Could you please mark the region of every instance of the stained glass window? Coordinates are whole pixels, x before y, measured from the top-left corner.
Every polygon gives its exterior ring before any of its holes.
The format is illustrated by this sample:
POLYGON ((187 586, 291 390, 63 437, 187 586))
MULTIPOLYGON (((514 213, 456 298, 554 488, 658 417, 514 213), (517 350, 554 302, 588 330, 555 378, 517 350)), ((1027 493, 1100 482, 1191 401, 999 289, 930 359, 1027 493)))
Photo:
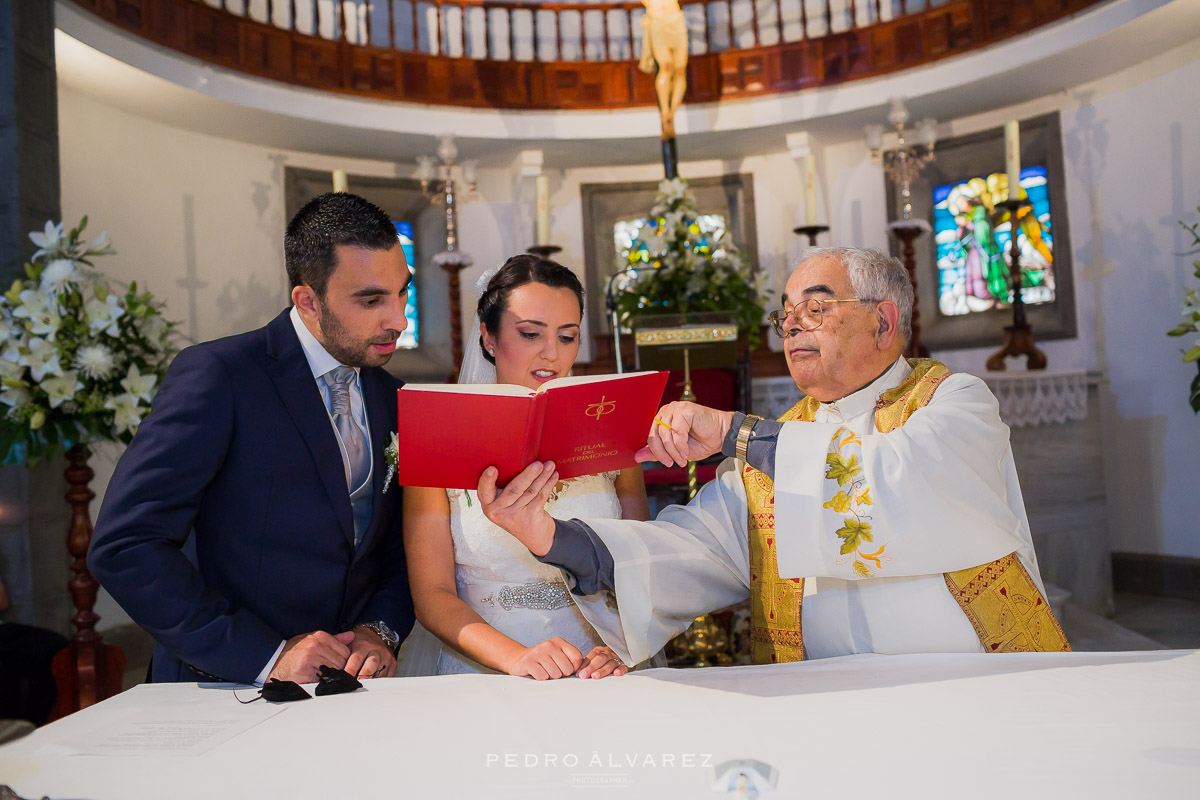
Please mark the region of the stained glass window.
POLYGON ((401 348, 412 349, 417 347, 419 342, 419 327, 417 297, 417 288, 415 280, 415 253, 412 224, 408 222, 394 222, 401 245, 410 273, 414 273, 414 278, 410 283, 405 312, 408 323, 406 328, 397 342, 397 347, 401 348))
MULTIPOLYGON (((956 316, 1009 307, 1012 302, 1010 244, 1012 227, 1008 211, 1000 205, 1008 196, 1008 182, 1006 173, 993 173, 934 188, 934 219, 939 287, 939 310, 946 316, 956 316)), ((1021 169, 1020 188, 1032 204, 1017 211, 1017 243, 1020 254, 1022 297, 1025 304, 1034 305, 1052 302, 1055 297, 1054 254, 1046 167, 1037 166, 1021 169)))

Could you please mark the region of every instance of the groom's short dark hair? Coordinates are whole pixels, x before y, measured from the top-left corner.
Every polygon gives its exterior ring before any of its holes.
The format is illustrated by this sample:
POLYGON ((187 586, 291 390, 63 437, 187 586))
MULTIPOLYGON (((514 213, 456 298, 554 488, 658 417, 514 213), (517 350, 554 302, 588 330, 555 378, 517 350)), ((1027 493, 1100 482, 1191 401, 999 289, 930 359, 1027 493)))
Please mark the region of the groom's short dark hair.
POLYGON ((361 197, 345 192, 330 192, 312 199, 300 209, 288 224, 284 239, 285 265, 291 288, 301 285, 310 286, 319 297, 324 297, 328 282, 336 267, 336 249, 340 244, 386 252, 398 244, 398 233, 390 217, 378 207, 361 197))

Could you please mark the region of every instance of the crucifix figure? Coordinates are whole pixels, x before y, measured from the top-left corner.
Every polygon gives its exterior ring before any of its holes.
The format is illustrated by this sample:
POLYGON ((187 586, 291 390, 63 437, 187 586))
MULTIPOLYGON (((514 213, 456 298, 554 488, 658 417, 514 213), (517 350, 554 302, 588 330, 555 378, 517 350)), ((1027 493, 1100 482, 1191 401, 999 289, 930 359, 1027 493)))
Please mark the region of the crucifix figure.
POLYGON ((664 160, 668 178, 676 177, 674 150, 675 127, 674 118, 676 110, 682 105, 686 87, 686 70, 688 58, 688 34, 686 22, 677 0, 643 0, 646 12, 642 19, 644 31, 639 69, 649 74, 657 69, 655 86, 661 120, 664 160))

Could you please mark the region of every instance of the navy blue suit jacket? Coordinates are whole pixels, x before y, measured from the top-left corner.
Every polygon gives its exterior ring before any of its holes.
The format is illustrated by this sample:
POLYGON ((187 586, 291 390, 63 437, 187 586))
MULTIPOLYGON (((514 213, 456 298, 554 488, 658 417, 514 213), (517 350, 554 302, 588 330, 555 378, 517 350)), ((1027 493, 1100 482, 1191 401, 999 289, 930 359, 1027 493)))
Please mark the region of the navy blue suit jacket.
POLYGON ((201 681, 201 672, 233 681, 254 681, 283 639, 315 630, 337 633, 367 621, 383 620, 403 638, 414 620, 402 543, 399 487, 383 493, 386 468, 383 452, 397 423, 396 391, 402 383, 379 367, 360 370, 374 458, 373 519, 358 549, 354 547, 352 515, 339 448, 323 399, 286 311, 260 330, 186 348, 173 362, 146 418, 115 469, 97 523, 88 562, 93 573, 129 615, 156 638, 152 681, 201 681))

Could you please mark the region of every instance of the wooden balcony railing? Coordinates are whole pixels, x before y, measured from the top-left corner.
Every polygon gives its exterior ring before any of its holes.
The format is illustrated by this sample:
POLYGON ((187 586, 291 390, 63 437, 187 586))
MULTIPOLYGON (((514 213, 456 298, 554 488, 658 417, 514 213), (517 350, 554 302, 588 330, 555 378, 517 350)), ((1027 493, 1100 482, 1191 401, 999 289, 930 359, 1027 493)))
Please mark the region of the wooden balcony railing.
MULTIPOLYGON (((72 0, 98 16, 144 38, 215 65, 300 86, 375 98, 433 104, 521 109, 581 109, 655 105, 652 77, 636 71, 642 36, 641 3, 525 3, 484 0, 72 0)), ((688 103, 801 90, 906 69, 982 47, 1074 14, 1104 0, 682 0, 689 36, 688 103)))
MULTIPOLYGON (((239 17, 331 41, 417 53, 484 60, 569 61, 605 61, 634 59, 641 50, 643 5, 639 2, 599 3, 587 1, 560 3, 528 3, 485 0, 395 0, 379 2, 360 0, 191 0, 239 17)), ((904 0, 684 0, 680 2, 692 37, 688 47, 693 55, 771 45, 860 28, 946 4, 948 0, 913 0, 913 8, 904 0)))

